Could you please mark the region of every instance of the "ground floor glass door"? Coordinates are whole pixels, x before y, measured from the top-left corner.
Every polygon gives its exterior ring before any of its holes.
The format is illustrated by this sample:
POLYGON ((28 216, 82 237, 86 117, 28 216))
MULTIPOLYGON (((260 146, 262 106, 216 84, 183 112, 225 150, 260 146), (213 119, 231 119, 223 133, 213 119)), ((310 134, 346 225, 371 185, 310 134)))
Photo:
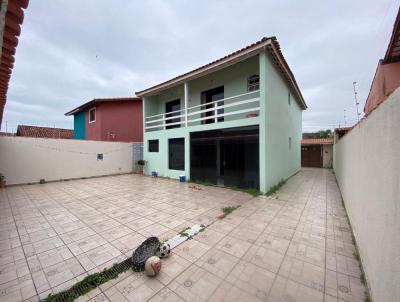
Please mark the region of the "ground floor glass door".
POLYGON ((194 180, 232 187, 247 188, 254 188, 259 189, 259 143, 258 126, 252 126, 250 127, 245 127, 216 130, 192 133, 191 136, 191 179, 194 180))

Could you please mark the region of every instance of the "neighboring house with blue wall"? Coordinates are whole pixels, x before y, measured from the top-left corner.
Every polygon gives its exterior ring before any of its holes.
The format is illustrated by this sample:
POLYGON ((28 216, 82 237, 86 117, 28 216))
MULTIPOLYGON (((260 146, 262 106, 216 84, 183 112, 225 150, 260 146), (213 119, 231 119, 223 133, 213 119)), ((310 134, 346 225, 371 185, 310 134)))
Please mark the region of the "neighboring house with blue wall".
POLYGON ((85 112, 83 111, 75 114, 74 115, 74 139, 76 139, 85 140, 86 136, 86 127, 85 112))
POLYGON ((107 141, 134 142, 143 142, 143 126, 142 99, 135 97, 118 97, 116 98, 97 98, 85 103, 74 109, 66 113, 65 115, 74 117, 74 139, 88 140, 107 141))
POLYGON ((137 96, 143 98, 144 144, 145 173, 149 174, 155 170, 160 176, 176 178, 184 174, 187 179, 211 182, 215 184, 235 187, 256 188, 265 193, 280 181, 289 177, 299 171, 301 164, 302 113, 307 107, 294 77, 281 52, 279 44, 275 37, 263 39, 253 44, 199 68, 147 89, 137 92, 137 96))

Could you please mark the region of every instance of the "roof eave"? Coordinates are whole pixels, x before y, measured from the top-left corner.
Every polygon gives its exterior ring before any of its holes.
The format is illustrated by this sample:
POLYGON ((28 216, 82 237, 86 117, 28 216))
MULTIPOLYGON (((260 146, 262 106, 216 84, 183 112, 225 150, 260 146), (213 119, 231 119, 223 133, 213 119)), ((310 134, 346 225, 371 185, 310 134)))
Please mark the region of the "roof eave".
POLYGON ((127 97, 125 98, 101 98, 97 98, 93 99, 90 101, 81 105, 70 111, 64 114, 65 116, 69 116, 82 111, 88 107, 93 105, 97 103, 117 101, 139 101, 142 99, 138 97, 127 97))
POLYGON ((135 92, 138 97, 150 96, 158 93, 159 92, 177 85, 182 84, 186 81, 201 77, 214 72, 235 64, 242 61, 259 54, 267 45, 271 43, 271 39, 269 39, 259 44, 254 46, 254 47, 232 56, 221 60, 210 65, 195 71, 184 74, 175 78, 141 91, 135 92))
POLYGON ((391 36, 388 47, 385 54, 384 59, 382 60, 384 64, 396 61, 399 59, 398 54, 395 59, 392 56, 392 52, 394 48, 398 47, 397 43, 399 42, 400 38, 400 7, 399 9, 393 27, 392 35, 391 36))
POLYGON ((184 83, 186 81, 201 77, 214 72, 235 64, 257 55, 263 51, 268 49, 274 53, 276 60, 283 72, 290 85, 299 99, 298 103, 303 110, 307 109, 307 106, 297 84, 293 74, 283 56, 274 43, 278 43, 275 37, 268 38, 260 43, 231 56, 229 55, 224 59, 218 60, 214 64, 206 65, 195 70, 182 75, 149 88, 141 91, 135 92, 138 97, 142 97, 154 95, 162 91, 184 83))
MULTIPOLYGON (((289 67, 280 50, 278 50, 275 44, 271 43, 269 47, 273 48, 273 53, 274 53, 279 61, 279 65, 284 69, 283 72, 283 76, 288 78, 286 80, 288 81, 296 93, 299 99, 301 107, 303 110, 307 110, 307 106, 305 102, 301 92, 298 86, 294 76, 289 67)), ((276 43, 278 43, 277 40, 276 43)))

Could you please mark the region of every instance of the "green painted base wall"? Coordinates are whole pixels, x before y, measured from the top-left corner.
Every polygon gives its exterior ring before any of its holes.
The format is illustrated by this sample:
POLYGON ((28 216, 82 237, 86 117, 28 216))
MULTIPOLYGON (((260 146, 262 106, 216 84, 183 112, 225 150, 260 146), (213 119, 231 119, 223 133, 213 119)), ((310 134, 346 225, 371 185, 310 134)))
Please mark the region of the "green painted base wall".
POLYGON ((164 177, 179 178, 179 175, 185 175, 188 181, 190 178, 190 132, 206 131, 225 128, 229 128, 247 126, 259 124, 259 117, 255 118, 249 118, 233 121, 219 123, 194 126, 186 128, 179 128, 163 130, 148 132, 144 134, 144 148, 143 157, 147 162, 145 172, 146 175, 151 175, 151 171, 156 171, 158 175, 164 177), (173 138, 185 138, 185 171, 172 170, 168 168, 168 139, 173 138), (159 152, 148 152, 148 141, 153 139, 159 139, 159 152))
POLYGON ((267 191, 281 180, 286 179, 299 171, 301 167, 301 149, 302 127, 302 111, 286 83, 268 55, 264 54, 266 58, 265 63, 266 80, 265 85, 265 122, 265 162, 266 168, 265 191, 267 191), (289 101, 289 94, 290 96, 290 104, 289 101))

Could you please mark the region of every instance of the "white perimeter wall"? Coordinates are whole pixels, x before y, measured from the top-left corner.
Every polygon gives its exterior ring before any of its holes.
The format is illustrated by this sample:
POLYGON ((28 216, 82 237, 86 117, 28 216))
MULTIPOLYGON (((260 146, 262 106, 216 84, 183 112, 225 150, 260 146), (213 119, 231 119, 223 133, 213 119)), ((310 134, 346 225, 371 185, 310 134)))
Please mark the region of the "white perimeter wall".
POLYGON ((15 184, 32 183, 39 182, 41 178, 47 181, 116 174, 132 172, 133 158, 132 143, 103 142, 78 140, 58 139, 48 139, 17 137, 0 137, 0 171, 6 178, 7 184, 15 184), (97 153, 103 153, 103 160, 97 160, 97 153))
POLYGON ((391 96, 335 145, 334 156, 334 168, 336 176, 356 239, 368 283, 370 287, 373 301, 400 302, 400 87, 391 96))

